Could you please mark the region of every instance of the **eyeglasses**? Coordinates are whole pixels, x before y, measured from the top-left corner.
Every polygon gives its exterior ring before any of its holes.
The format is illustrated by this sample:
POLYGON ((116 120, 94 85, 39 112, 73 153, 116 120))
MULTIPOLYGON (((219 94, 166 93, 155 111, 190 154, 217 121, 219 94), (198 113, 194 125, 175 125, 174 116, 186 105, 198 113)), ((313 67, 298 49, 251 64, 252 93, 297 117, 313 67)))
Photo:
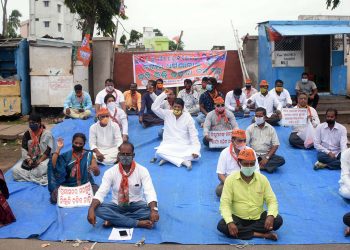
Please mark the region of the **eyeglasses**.
POLYGON ((216 104, 216 107, 225 107, 225 104, 216 104))

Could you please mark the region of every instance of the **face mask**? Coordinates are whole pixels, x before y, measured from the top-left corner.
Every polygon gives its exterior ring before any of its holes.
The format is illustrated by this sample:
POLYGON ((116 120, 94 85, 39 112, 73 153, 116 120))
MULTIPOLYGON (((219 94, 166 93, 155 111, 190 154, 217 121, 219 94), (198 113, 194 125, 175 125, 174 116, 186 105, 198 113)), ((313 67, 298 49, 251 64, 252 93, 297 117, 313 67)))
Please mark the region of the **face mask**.
POLYGON ((251 85, 245 85, 246 89, 249 89, 247 90, 251 89, 251 85))
POLYGON ((106 89, 108 92, 112 92, 114 89, 114 87, 112 86, 107 86, 106 89))
POLYGON ((29 128, 33 131, 37 131, 39 129, 40 125, 35 123, 36 124, 29 124, 29 128))
POLYGON ((102 119, 101 118, 100 123, 103 125, 107 125, 109 122, 109 117, 106 117, 102 119))
POLYGON ((119 158, 121 164, 127 166, 131 165, 133 160, 133 156, 128 156, 120 155, 119 158))
POLYGON ((335 120, 326 120, 327 124, 330 125, 334 125, 335 124, 335 120))
POLYGON ((264 117, 255 117, 255 123, 258 125, 260 125, 264 123, 265 122, 264 117))
POLYGON ((112 113, 113 116, 115 110, 117 106, 118 105, 114 102, 111 102, 107 104, 107 109, 108 109, 110 113, 112 113))
POLYGON ((225 107, 216 107, 215 110, 219 113, 221 114, 222 113, 225 111, 225 107))
POLYGON ((163 87, 163 84, 157 84, 157 88, 160 89, 164 88, 163 87))
POLYGON ((242 150, 246 147, 246 143, 243 142, 243 143, 238 144, 234 143, 235 147, 236 148, 241 151, 242 150))
POLYGON ((277 87, 275 88, 276 92, 282 92, 283 91, 283 87, 277 87))
POLYGON ((180 116, 182 114, 182 110, 179 110, 175 109, 174 108, 173 113, 175 116, 180 116))
POLYGON ((209 84, 206 86, 206 90, 211 91, 212 91, 213 87, 211 84, 209 84))
POLYGON ((303 79, 302 80, 301 79, 302 83, 307 83, 308 81, 308 79, 301 78, 303 79))
POLYGON ((241 166, 241 169, 240 170, 243 174, 244 175, 248 177, 252 176, 255 170, 255 166, 249 167, 247 167, 241 166))
POLYGON ((261 88, 260 91, 263 95, 264 94, 267 92, 267 89, 265 88, 261 88))
POLYGON ((73 144, 72 146, 73 150, 73 151, 78 152, 84 151, 83 150, 83 146, 77 146, 73 144))

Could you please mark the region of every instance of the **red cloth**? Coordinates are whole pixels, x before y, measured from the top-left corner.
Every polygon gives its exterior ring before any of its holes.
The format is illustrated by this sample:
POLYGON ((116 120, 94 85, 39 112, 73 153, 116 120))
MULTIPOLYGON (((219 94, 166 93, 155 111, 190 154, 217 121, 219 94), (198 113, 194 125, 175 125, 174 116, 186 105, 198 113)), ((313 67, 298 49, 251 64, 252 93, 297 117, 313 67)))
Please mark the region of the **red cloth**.
POLYGON ((6 200, 9 196, 8 190, 7 187, 4 176, 2 171, 0 169, 0 226, 8 225, 9 224, 15 221, 16 219, 9 205, 6 200))
POLYGON ((81 185, 81 172, 80 163, 84 155, 84 151, 83 150, 80 156, 79 156, 73 151, 72 157, 76 160, 75 161, 73 168, 71 172, 71 177, 76 177, 78 187, 79 186, 81 185))
POLYGON ((39 144, 40 143, 39 139, 44 129, 43 127, 40 127, 38 131, 34 132, 30 129, 29 128, 29 132, 31 137, 32 142, 29 146, 28 151, 29 156, 33 159, 34 159, 39 156, 40 156, 41 152, 39 144))
POLYGON ((118 194, 118 204, 121 205, 128 205, 129 203, 129 191, 128 178, 134 171, 136 167, 136 164, 133 160, 129 173, 125 173, 121 163, 119 163, 119 170, 122 176, 122 178, 119 189, 118 194))
POLYGON ((226 115, 226 111, 224 111, 221 115, 215 108, 215 112, 217 116, 217 122, 220 122, 221 119, 224 119, 225 123, 228 123, 228 119, 226 115))
POLYGON ((231 143, 230 146, 229 150, 231 155, 235 161, 238 161, 238 158, 235 152, 234 151, 233 147, 233 143, 231 143))
POLYGON ((238 107, 240 107, 241 106, 239 98, 235 98, 237 108, 238 107))

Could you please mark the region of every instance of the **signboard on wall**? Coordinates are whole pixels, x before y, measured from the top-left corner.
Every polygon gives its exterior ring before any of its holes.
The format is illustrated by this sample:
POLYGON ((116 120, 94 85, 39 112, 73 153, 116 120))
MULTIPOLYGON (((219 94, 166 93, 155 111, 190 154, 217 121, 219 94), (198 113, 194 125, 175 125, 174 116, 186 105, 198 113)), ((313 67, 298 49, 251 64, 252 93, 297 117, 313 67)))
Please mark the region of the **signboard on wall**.
POLYGON ((227 51, 205 51, 187 52, 181 51, 183 52, 166 52, 158 53, 136 54, 133 57, 134 83, 135 81, 140 88, 145 88, 148 80, 162 78, 165 86, 170 87, 183 86, 183 81, 188 78, 193 80, 198 77, 201 78, 205 76, 215 77, 219 81, 223 80, 225 64, 227 55, 227 51))
POLYGON ((273 66, 276 67, 303 67, 304 65, 304 61, 303 54, 301 50, 297 51, 274 51, 273 54, 273 66))

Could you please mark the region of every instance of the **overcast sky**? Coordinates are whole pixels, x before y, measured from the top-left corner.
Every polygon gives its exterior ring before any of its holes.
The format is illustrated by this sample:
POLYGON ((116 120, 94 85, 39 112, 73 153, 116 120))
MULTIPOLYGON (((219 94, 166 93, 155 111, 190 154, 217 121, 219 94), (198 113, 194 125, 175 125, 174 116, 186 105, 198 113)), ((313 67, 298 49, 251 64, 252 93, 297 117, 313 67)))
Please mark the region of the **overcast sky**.
MULTIPOLYGON (((126 13, 129 19, 122 22, 127 31, 134 29, 142 32, 142 27, 151 27, 160 29, 170 39, 179 34, 182 29, 184 32, 183 41, 185 44, 185 49, 193 50, 206 49, 211 49, 213 45, 224 45, 228 49, 235 49, 232 28, 229 20, 232 20, 241 37, 247 33, 253 35, 257 34, 256 23, 268 20, 296 20, 299 15, 350 15, 350 0, 343 0, 339 7, 335 11, 327 10, 325 4, 326 0, 239 0, 171 0, 124 0, 127 6, 126 13)), ((8 14, 13 9, 18 9, 23 15, 23 20, 29 19, 29 0, 8 0, 8 14)), ((122 29, 120 29, 118 38, 122 33, 122 29)))

